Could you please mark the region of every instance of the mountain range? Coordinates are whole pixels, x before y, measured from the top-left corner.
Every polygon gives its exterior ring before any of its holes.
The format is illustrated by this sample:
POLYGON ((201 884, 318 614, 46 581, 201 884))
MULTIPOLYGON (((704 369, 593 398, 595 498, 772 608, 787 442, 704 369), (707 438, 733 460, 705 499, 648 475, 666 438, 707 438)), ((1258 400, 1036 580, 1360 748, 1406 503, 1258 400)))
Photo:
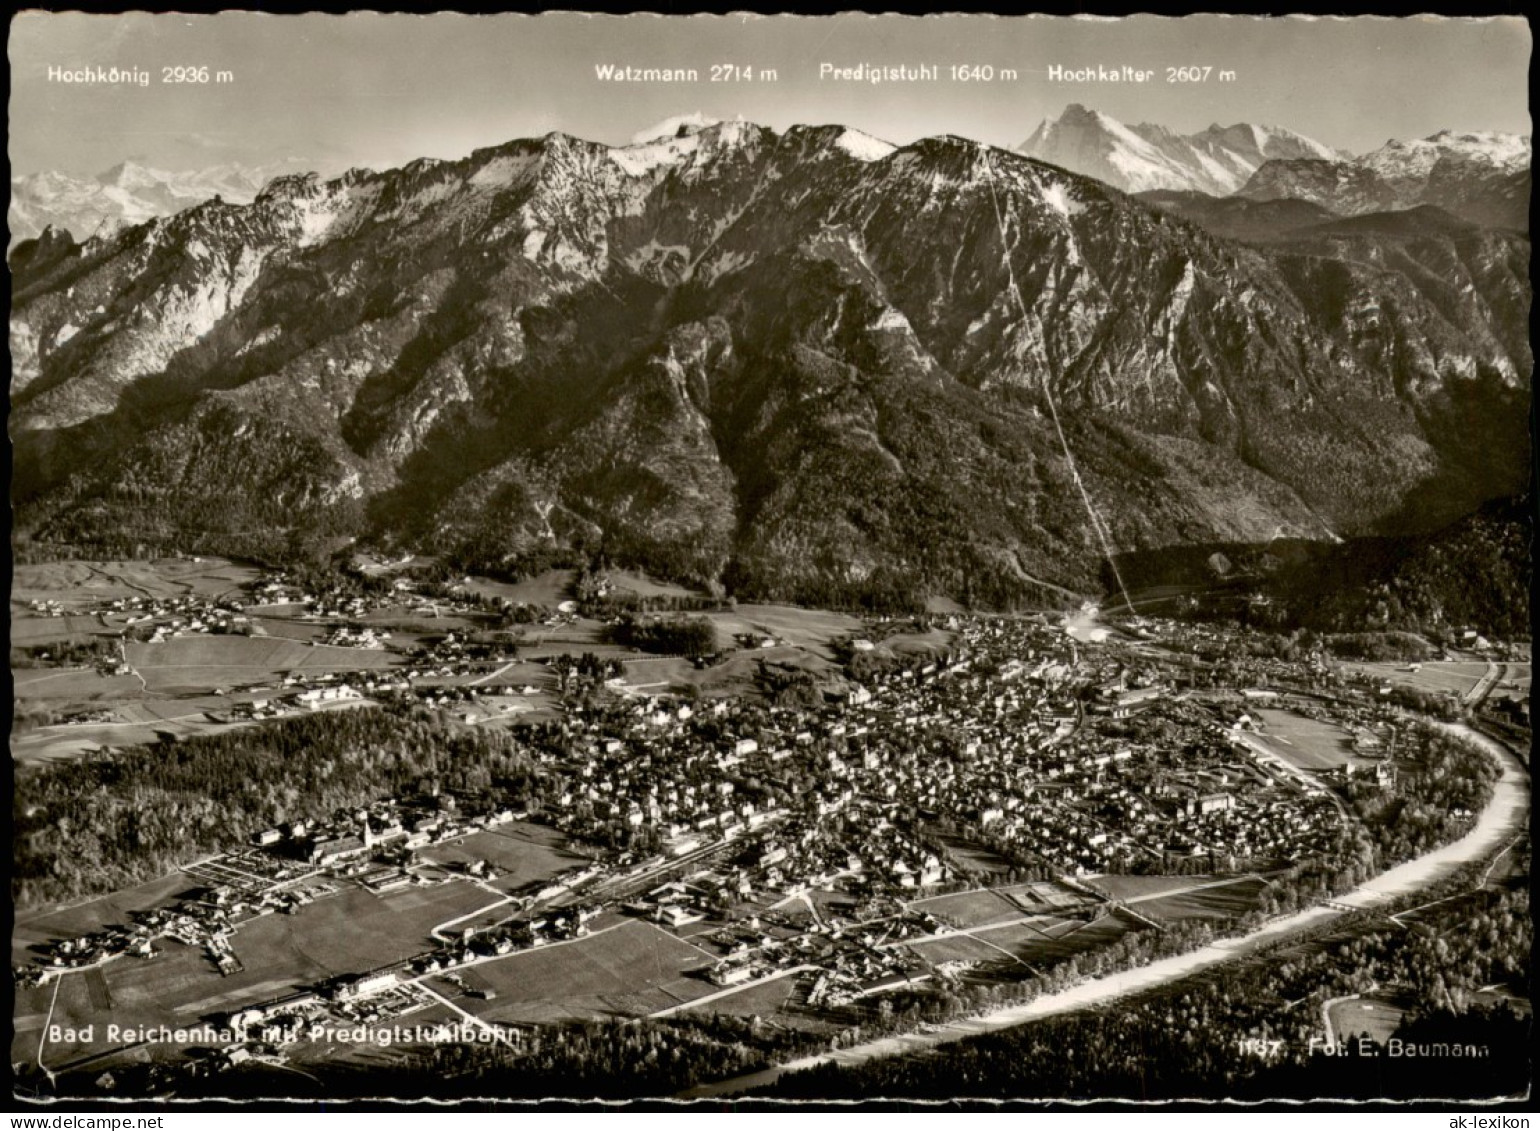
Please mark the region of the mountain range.
POLYGON ((1259 202, 1287 200, 1317 205, 1339 216, 1433 206, 1476 224, 1527 231, 1532 153, 1529 137, 1495 132, 1463 133, 1444 130, 1425 139, 1391 140, 1375 151, 1356 157, 1280 127, 1239 124, 1182 136, 1156 124, 1126 125, 1101 112, 1072 103, 1057 120, 1045 120, 1017 150, 1024 154, 1103 181, 1127 192, 1198 192, 1217 197, 1237 196, 1259 202))
POLYGON ((1153 124, 1126 125, 1102 112, 1071 103, 1057 120, 1044 120, 1017 152, 1097 179, 1129 193, 1159 190, 1189 190, 1224 196, 1238 191, 1265 163, 1275 160, 1340 161, 1350 156, 1282 127, 1241 124, 1224 127, 1214 124, 1198 134, 1183 135, 1153 124))
POLYGON ((1498 133, 1458 133, 1443 131, 1427 138, 1408 141, 1391 140, 1377 150, 1354 159, 1323 160, 1314 158, 1282 159, 1266 162, 1238 192, 1240 196, 1259 201, 1291 199, 1319 204, 1343 216, 1433 206, 1475 223, 1528 232, 1532 153, 1530 138, 1498 133))
POLYGON ((13 500, 19 540, 124 551, 183 548, 272 557, 367 539, 437 552, 463 567, 519 571, 573 553, 593 553, 752 597, 877 606, 938 594, 995 606, 1065 588, 1098 592, 1104 550, 1075 483, 1079 476, 1117 552, 1175 544, 1406 533, 1443 524, 1528 483, 1528 237, 1414 214, 1266 245, 1237 242, 1083 175, 951 135, 894 146, 839 125, 773 131, 750 123, 681 119, 617 148, 556 133, 388 171, 278 177, 247 206, 218 200, 82 242, 53 229, 13 252, 13 500))
POLYGON ((174 213, 217 196, 232 204, 249 204, 267 181, 278 175, 300 171, 305 163, 292 157, 286 161, 257 167, 229 164, 188 171, 172 172, 148 167, 132 161, 123 162, 94 177, 82 177, 54 171, 12 176, 8 210, 9 246, 38 236, 49 226, 69 232, 78 240, 174 213))

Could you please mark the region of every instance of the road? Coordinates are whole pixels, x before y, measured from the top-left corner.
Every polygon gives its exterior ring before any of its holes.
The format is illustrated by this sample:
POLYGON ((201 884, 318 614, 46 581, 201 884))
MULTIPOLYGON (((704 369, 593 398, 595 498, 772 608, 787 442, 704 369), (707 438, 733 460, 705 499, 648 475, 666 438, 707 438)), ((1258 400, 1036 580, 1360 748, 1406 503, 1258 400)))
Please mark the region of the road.
POLYGON ((509 670, 518 664, 519 660, 513 660, 476 679, 470 680, 467 686, 481 686, 500 678, 509 670))
MULTIPOLYGON (((877 949, 891 949, 939 941, 964 936, 975 937, 979 934, 1020 926, 1032 927, 1048 938, 1063 938, 1075 931, 1069 931, 1059 935, 1050 935, 1036 927, 1036 923, 1047 917, 1057 917, 1061 914, 1084 909, 1089 903, 1070 908, 1062 908, 1046 912, 1032 912, 1017 916, 967 927, 949 928, 930 935, 891 940, 877 944, 877 949)), ((1098 892, 1094 893, 1103 901, 1100 905, 1104 911, 1115 903, 1126 907, 1143 902, 1172 898, 1194 892, 1262 879, 1256 872, 1213 881, 1208 881, 1114 900, 1098 892)), ((915 901, 908 906, 923 908, 924 901, 915 901)), ((1089 924, 1083 923, 1073 929, 1078 930, 1089 924)), ((990 946, 988 940, 978 939, 990 946)))
POLYGON ((1256 735, 1234 726, 1226 734, 1242 744, 1254 754, 1262 771, 1275 779, 1288 778, 1291 784, 1308 796, 1324 797, 1332 802, 1345 822, 1351 821, 1351 816, 1345 804, 1335 791, 1323 787, 1317 778, 1296 766, 1270 749, 1256 735))
POLYGON ((501 1030, 462 1008, 430 987, 418 981, 417 986, 423 993, 439 1002, 460 1016, 466 1022, 484 1031, 494 1040, 510 1048, 515 1047, 501 1030))
POLYGON ((447 920, 433 927, 429 933, 432 938, 442 943, 454 941, 441 934, 445 929, 468 920, 474 919, 493 909, 518 901, 518 897, 500 893, 484 884, 477 883, 491 894, 500 896, 495 901, 472 911, 447 920))
POLYGON ((56 1005, 63 976, 54 978, 53 994, 50 999, 49 1008, 39 1034, 39 1041, 36 1056, 37 1067, 45 1074, 51 1083, 54 1081, 54 1073, 44 1064, 43 1056, 47 1041, 47 1037, 56 1005))
POLYGON ((802 1058, 764 1071, 690 1089, 681 1098, 706 1098, 732 1095, 769 1085, 786 1073, 829 1063, 851 1066, 881 1057, 919 1052, 941 1044, 1011 1027, 1041 1018, 1105 1004, 1129 994, 1143 992, 1238 958, 1302 930, 1322 928, 1351 911, 1375 907, 1430 885, 1463 865, 1482 860, 1527 827, 1530 793, 1530 776, 1509 749, 1461 724, 1437 723, 1440 727, 1482 746, 1503 769, 1490 801, 1470 831, 1458 840, 1379 875, 1328 903, 1275 919, 1247 935, 1220 940, 1199 949, 1122 972, 1083 981, 1067 989, 1038 997, 1030 1002, 942 1025, 930 1032, 899 1035, 802 1058))
POLYGON ((1474 710, 1479 707, 1506 671, 1506 666, 1488 661, 1486 671, 1465 697, 1463 701, 1465 707, 1474 710))
POLYGON ((650 1018, 664 1018, 684 1010, 690 1009, 710 1003, 783 978, 791 977, 820 968, 816 966, 805 964, 771 973, 756 979, 709 994, 705 996, 680 1003, 650 1014, 650 1018))
POLYGON ((1324 1029, 1326 1037, 1326 1048, 1331 1049, 1337 1047, 1336 1035, 1330 1012, 1333 1006, 1346 1002, 1360 999, 1362 995, 1357 993, 1328 999, 1322 1003, 1321 1009, 1324 1029))

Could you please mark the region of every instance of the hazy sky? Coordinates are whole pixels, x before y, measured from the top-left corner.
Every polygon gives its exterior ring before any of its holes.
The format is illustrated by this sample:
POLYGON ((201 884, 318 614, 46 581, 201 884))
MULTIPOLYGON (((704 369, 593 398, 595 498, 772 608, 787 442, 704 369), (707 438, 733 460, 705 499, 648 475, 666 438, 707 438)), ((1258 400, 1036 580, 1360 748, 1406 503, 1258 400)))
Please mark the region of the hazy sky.
POLYGON ((698 110, 717 118, 743 117, 778 129, 797 123, 842 122, 898 143, 947 132, 1012 147, 1070 102, 1079 102, 1128 122, 1153 121, 1183 132, 1240 121, 1282 125, 1355 153, 1444 129, 1530 132, 1526 93, 1531 35, 1524 20, 1163 18, 1111 20, 969 16, 703 17, 312 15, 97 15, 32 13, 14 18, 8 42, 12 74, 9 144, 14 171, 98 172, 126 158, 171 168, 298 157, 330 172, 351 165, 392 166, 420 156, 460 157, 477 147, 558 130, 614 144, 659 119, 698 110), (942 81, 908 85, 820 81, 819 63, 847 67, 862 63, 939 65, 942 81), (1155 81, 1140 85, 1049 82, 1046 68, 1126 65, 1156 71, 1155 81), (598 64, 698 69, 701 82, 666 85, 603 83, 594 76, 598 64), (49 67, 143 69, 150 85, 80 85, 48 80, 49 67), (164 85, 160 68, 175 64, 232 72, 229 83, 164 85), (1017 78, 989 83, 951 81, 946 68, 954 63, 1015 70, 1017 78), (1213 66, 1207 84, 1167 84, 1166 66, 1213 66), (709 82, 713 63, 753 69, 752 82, 709 82))

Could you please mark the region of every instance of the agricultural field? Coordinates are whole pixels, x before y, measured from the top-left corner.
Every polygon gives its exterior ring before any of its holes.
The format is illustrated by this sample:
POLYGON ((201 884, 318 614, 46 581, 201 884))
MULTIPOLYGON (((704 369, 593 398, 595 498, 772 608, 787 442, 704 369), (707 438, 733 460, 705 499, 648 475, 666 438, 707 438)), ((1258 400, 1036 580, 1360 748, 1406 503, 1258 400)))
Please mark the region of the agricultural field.
POLYGON ((1112 900, 1120 901, 1141 900, 1159 896, 1165 893, 1215 881, 1222 877, 1194 875, 1120 875, 1110 874, 1088 878, 1084 882, 1087 886, 1102 893, 1112 900))
POLYGON ((121 890, 99 898, 63 905, 47 905, 31 908, 18 914, 15 918, 11 940, 12 964, 30 961, 29 947, 53 938, 93 933, 109 925, 126 923, 130 913, 172 903, 199 885, 189 877, 179 872, 130 888, 121 890))
POLYGON ((232 699, 251 698, 251 696, 191 696, 184 699, 166 700, 147 699, 120 704, 114 711, 124 722, 151 725, 200 717, 206 713, 227 710, 232 699))
POLYGON ((811 674, 821 687, 841 688, 846 682, 842 671, 834 663, 811 651, 788 646, 778 646, 773 648, 745 649, 729 653, 721 660, 705 669, 697 670, 691 667, 683 671, 675 684, 693 686, 709 697, 728 695, 756 695, 760 692, 759 675, 761 662, 773 670, 805 672, 811 674))
POLYGON ((12 760, 18 767, 74 758, 102 749, 155 743, 168 734, 180 738, 216 733, 236 727, 254 725, 249 722, 214 724, 202 710, 153 722, 134 722, 58 725, 38 728, 11 739, 12 760))
MULTIPOLYGON (((357 619, 391 632, 388 650, 337 648, 318 643, 332 626, 302 616, 302 604, 247 605, 255 635, 195 634, 126 646, 125 657, 134 671, 110 677, 89 669, 24 669, 16 673, 16 702, 28 724, 13 736, 13 760, 26 763, 73 757, 104 747, 151 743, 168 733, 180 738, 246 724, 225 717, 234 704, 279 692, 282 676, 355 673, 408 666, 401 652, 451 630, 485 627, 481 618, 413 613, 409 597, 400 606, 373 611, 357 619), (105 716, 65 726, 55 724, 84 712, 106 712, 105 716)), ((606 625, 594 619, 523 629, 520 661, 483 675, 428 677, 423 684, 534 686, 540 693, 455 709, 470 724, 501 726, 552 713, 556 681, 546 663, 560 654, 592 653, 624 662, 626 684, 640 692, 693 691, 710 696, 758 693, 761 662, 809 671, 826 687, 844 683, 827 643, 859 627, 858 620, 838 614, 767 605, 710 614, 718 622, 727 656, 711 668, 699 669, 683 658, 650 656, 606 642, 606 625), (737 649, 734 633, 776 638, 773 648, 737 649)), ((259 578, 258 570, 219 559, 165 559, 145 562, 69 562, 21 567, 13 597, 14 639, 30 644, 120 634, 127 620, 113 615, 40 616, 26 607, 27 600, 48 600, 79 608, 118 597, 250 596, 240 587, 259 578)), ((571 570, 551 570, 516 585, 471 578, 467 588, 490 595, 554 606, 567 598, 574 575, 571 570)), ((689 596, 688 589, 660 583, 642 574, 620 571, 610 575, 617 588, 648 596, 689 596)), ((364 564, 392 570, 391 562, 369 561, 364 564)))
POLYGON ((213 598, 235 593, 259 577, 256 568, 213 557, 207 558, 164 558, 151 561, 108 562, 63 561, 15 566, 10 597, 14 601, 55 600, 67 605, 74 601, 91 602, 138 596, 168 597, 193 596, 213 598))
POLYGON ((684 598, 700 596, 699 592, 671 583, 657 581, 644 573, 625 570, 610 570, 607 575, 614 589, 621 592, 628 592, 644 598, 655 597, 671 597, 684 598))
MULTIPOLYGON (((365 671, 396 665, 400 659, 390 652, 312 645, 328 628, 318 623, 271 615, 252 617, 257 636, 202 634, 180 636, 158 643, 127 643, 124 654, 133 671, 111 676, 87 667, 26 667, 13 672, 14 701, 20 726, 12 726, 12 757, 18 766, 72 757, 102 748, 152 743, 168 734, 183 738, 250 724, 225 717, 234 704, 254 698, 240 689, 258 686, 273 691, 284 674, 365 671)), ((258 578, 258 570, 219 559, 166 559, 140 562, 66 562, 18 567, 12 598, 13 642, 34 647, 53 641, 119 636, 128 626, 128 613, 45 616, 27 607, 28 601, 48 601, 68 611, 122 598, 247 598, 244 586, 258 578)), ((268 606, 272 613, 302 612, 302 606, 268 606)))
POLYGON ((761 983, 692 1007, 682 1012, 700 1015, 718 1014, 746 1018, 758 1017, 771 1023, 789 1028, 824 1032, 832 1027, 829 1022, 794 1008, 800 997, 798 990, 799 982, 810 975, 800 974, 786 976, 761 983))
MULTIPOLYGON (((44 1061, 55 1069, 83 1057, 101 1055, 123 1045, 108 1040, 106 1024, 192 1026, 246 1004, 291 992, 297 987, 400 960, 430 947, 432 927, 495 901, 493 896, 472 884, 456 881, 428 888, 414 888, 379 896, 351 886, 302 908, 296 915, 270 914, 239 926, 232 947, 245 969, 225 977, 218 972, 203 950, 165 939, 157 940, 153 958, 123 957, 93 969, 65 974, 50 984, 18 990, 12 1060, 32 1058, 52 1003, 52 1023, 75 1028, 94 1024, 93 1040, 47 1044, 44 1061)), ((178 875, 66 912, 31 919, 13 936, 13 952, 28 939, 44 938, 60 928, 121 922, 124 909, 163 903, 194 885, 188 876, 178 875)))
MULTIPOLYGON (((31 668, 12 671, 14 716, 11 739, 12 761, 22 765, 72 757, 105 745, 117 745, 154 740, 156 729, 176 729, 180 723, 164 727, 148 722, 146 715, 130 713, 141 705, 142 683, 132 675, 111 676, 89 668, 31 668), (87 713, 97 717, 91 722, 66 722, 62 720, 87 713)), ((201 718, 201 708, 190 711, 201 718)))
POLYGON ((827 661, 832 661, 835 657, 829 645, 832 640, 860 631, 863 623, 855 617, 840 613, 778 605, 739 605, 735 609, 704 614, 713 621, 723 638, 722 643, 727 646, 735 635, 744 634, 769 637, 794 649, 809 652, 827 661))
MULTIPOLYGON (((65 976, 48 985, 17 988, 13 1009, 12 1063, 36 1059, 52 1070, 66 1067, 85 1057, 98 1056, 123 1047, 123 1041, 109 1041, 104 1027, 110 1022, 122 1025, 158 1022, 168 1012, 163 1004, 135 1010, 131 999, 120 1008, 107 987, 104 969, 65 976), (91 1025, 95 1027, 91 1033, 78 1033, 70 1040, 47 1040, 49 1024, 78 1029, 91 1025)), ((178 958, 167 954, 151 960, 169 975, 178 958)), ((215 981, 220 976, 194 951, 192 957, 203 964, 215 981)), ((168 977, 168 989, 183 989, 168 977)), ((190 1016, 182 1024, 195 1019, 190 1016)))
POLYGON ((134 743, 154 741, 153 728, 107 725, 99 726, 66 726, 40 728, 12 738, 10 743, 13 765, 18 768, 77 758, 107 746, 123 743, 134 743))
POLYGON ((1126 904, 1142 916, 1160 921, 1197 918, 1220 919, 1235 917, 1255 909, 1268 883, 1260 876, 1185 876, 1173 875, 1151 876, 1107 875, 1087 880, 1087 885, 1105 894, 1109 899, 1126 904))
POLYGON ((1360 672, 1380 681, 1432 694, 1453 692, 1463 697, 1468 694, 1487 672, 1486 661, 1423 661, 1416 672, 1411 671, 1408 663, 1349 663, 1342 665, 1347 669, 1360 672))
POLYGON ((533 686, 543 693, 554 693, 557 688, 557 678, 545 664, 530 662, 526 660, 518 660, 501 665, 493 671, 484 675, 472 677, 465 681, 471 685, 488 686, 511 686, 522 690, 525 686, 533 686))
POLYGON ((156 644, 130 644, 127 648, 128 661, 143 678, 147 689, 155 692, 204 691, 267 679, 298 670, 312 673, 375 670, 399 665, 400 658, 386 651, 307 644, 273 637, 257 637, 200 635, 175 638, 156 644))
POLYGON ((464 586, 467 591, 488 597, 502 598, 513 603, 521 603, 554 609, 562 602, 569 599, 576 571, 569 569, 553 569, 516 583, 509 583, 474 577, 465 581, 464 586))
POLYGON ((964 928, 1021 916, 1022 910, 1004 897, 990 890, 980 890, 924 899, 910 904, 913 909, 928 912, 942 920, 964 928))
POLYGON ((474 704, 454 703, 452 714, 455 719, 468 725, 497 727, 562 717, 554 696, 516 696, 486 696, 474 704))
POLYGON ((493 991, 496 998, 456 997, 456 987, 440 978, 432 980, 432 987, 472 1014, 494 1021, 525 1023, 605 1016, 644 1016, 715 992, 716 988, 702 974, 715 960, 710 954, 648 923, 632 920, 577 940, 524 951, 462 971, 460 975, 472 989, 493 991))
POLYGON ((1052 919, 1047 917, 1042 921, 985 933, 990 940, 1010 951, 1020 960, 1039 967, 1110 944, 1131 929, 1132 925, 1121 916, 1104 915, 1092 921, 1052 919))
POLYGON ((367 552, 362 552, 355 555, 354 564, 361 572, 369 576, 391 576, 404 571, 415 571, 435 565, 438 559, 431 555, 406 554, 398 559, 367 552))
POLYGON ((398 649, 406 648, 418 643, 422 637, 441 637, 450 632, 478 631, 487 628, 489 620, 485 615, 423 610, 422 606, 414 602, 407 606, 396 606, 369 611, 360 616, 349 616, 348 622, 374 627, 392 633, 391 646, 398 649))
MULTIPOLYGON (((248 605, 256 635, 197 634, 126 646, 125 657, 134 671, 113 677, 88 669, 25 668, 15 673, 15 700, 25 725, 13 733, 12 759, 22 765, 78 756, 105 747, 152 743, 167 735, 186 737, 250 724, 226 717, 234 704, 280 692, 279 679, 288 674, 355 673, 408 666, 400 652, 448 631, 484 627, 481 618, 414 614, 410 597, 398 607, 376 610, 358 619, 391 632, 389 650, 339 648, 317 643, 332 626, 301 616, 304 605, 248 605), (64 726, 65 719, 90 712, 102 716, 64 726)), ((709 696, 757 693, 761 661, 809 671, 825 686, 841 686, 844 678, 832 662, 827 642, 856 628, 860 622, 838 614, 765 605, 716 614, 729 655, 713 667, 699 670, 683 658, 650 656, 605 642, 606 626, 592 618, 553 627, 531 626, 524 630, 520 661, 483 675, 430 677, 423 684, 535 686, 540 692, 454 708, 466 724, 500 726, 553 716, 556 681, 546 662, 560 654, 591 653, 624 661, 626 685, 641 692, 694 690, 709 696), (783 643, 769 649, 736 649, 734 632, 771 636, 783 643)), ((30 646, 61 640, 118 635, 127 621, 113 615, 42 616, 25 607, 29 599, 56 601, 67 610, 121 597, 250 596, 240 588, 259 577, 258 570, 219 559, 163 559, 144 562, 67 562, 21 567, 13 594, 13 639, 30 646)), ((472 578, 467 587, 491 595, 553 606, 566 599, 573 577, 571 570, 553 570, 514 585, 472 578)), ((624 571, 610 574, 617 587, 648 596, 687 596, 690 591, 624 571)))
POLYGON ((565 653, 578 655, 589 651, 602 658, 626 658, 639 654, 632 649, 607 642, 607 627, 599 620, 580 618, 574 622, 551 627, 540 625, 527 626, 519 646, 519 654, 526 659, 543 660, 565 653))
POLYGON ((693 682, 692 677, 700 674, 690 661, 684 657, 656 655, 634 655, 621 660, 624 666, 623 677, 628 687, 638 690, 658 692, 682 682, 693 682))
POLYGON ((1029 920, 995 927, 979 927, 966 934, 958 933, 940 939, 908 944, 908 948, 933 963, 957 960, 990 963, 1014 959, 1017 963, 1039 968, 1079 953, 1106 945, 1134 926, 1122 916, 1104 915, 1093 921, 1044 915, 1029 920))
POLYGON ((969 962, 994 962, 1008 956, 1009 952, 1003 952, 999 945, 991 945, 990 935, 985 935, 977 938, 967 934, 956 934, 948 937, 910 945, 908 949, 934 965, 958 961, 969 962))
POLYGON ((1157 920, 1208 919, 1220 920, 1236 918, 1256 909, 1267 886, 1266 881, 1256 877, 1244 877, 1233 883, 1221 883, 1160 897, 1129 902, 1140 915, 1157 920))
POLYGON ((31 701, 76 704, 99 704, 136 696, 141 690, 141 683, 131 675, 113 676, 103 675, 90 668, 26 668, 13 672, 14 695, 19 704, 31 701))
POLYGON ((305 643, 325 637, 329 631, 327 626, 317 622, 296 620, 289 617, 265 616, 252 616, 252 623, 260 628, 263 634, 270 638, 301 641, 305 643))
POLYGON ((1353 753, 1352 737, 1348 731, 1334 724, 1315 720, 1282 709, 1256 708, 1251 712, 1262 721, 1263 728, 1256 738, 1271 752, 1297 768, 1308 771, 1332 769, 1345 764, 1374 765, 1373 760, 1361 758, 1353 753))
POLYGON ((11 647, 33 647, 60 641, 78 641, 93 636, 111 636, 115 633, 101 622, 99 616, 82 614, 52 617, 38 615, 17 602, 13 602, 11 608, 11 647))
POLYGON ((234 937, 235 951, 249 969, 265 967, 269 962, 268 951, 282 952, 292 944, 334 974, 361 971, 410 957, 435 945, 431 929, 497 902, 498 897, 477 885, 459 879, 426 887, 409 887, 378 895, 353 885, 301 908, 296 915, 271 915, 242 926, 234 937))

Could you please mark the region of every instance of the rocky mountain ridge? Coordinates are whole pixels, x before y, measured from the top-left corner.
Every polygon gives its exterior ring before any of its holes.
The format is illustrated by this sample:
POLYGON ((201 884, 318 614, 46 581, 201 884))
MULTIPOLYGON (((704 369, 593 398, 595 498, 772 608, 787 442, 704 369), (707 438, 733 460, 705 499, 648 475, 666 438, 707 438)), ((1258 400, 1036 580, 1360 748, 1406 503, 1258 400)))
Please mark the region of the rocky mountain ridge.
POLYGON ((1485 231, 1396 243, 1370 233, 1308 251, 1234 245, 1084 177, 950 135, 895 148, 840 125, 772 131, 749 123, 679 123, 671 134, 613 148, 557 133, 385 172, 277 178, 248 207, 213 201, 82 245, 54 231, 17 249, 12 331, 16 525, 21 537, 57 543, 195 547, 272 556, 355 536, 437 550, 468 567, 513 570, 563 554, 594 552, 748 596, 869 605, 939 594, 996 606, 1034 596, 1039 580, 1094 591, 1101 554, 1050 418, 1057 408, 1077 465, 1119 551, 1184 542, 1403 530, 1447 521, 1527 479, 1528 339, 1527 239, 1485 231))
POLYGON ((1510 134, 1441 132, 1424 139, 1401 141, 1393 139, 1375 151, 1351 160, 1294 159, 1269 161, 1237 193, 1253 201, 1292 199, 1318 204, 1344 216, 1434 206, 1473 223, 1527 232, 1532 160, 1531 138, 1510 134))

